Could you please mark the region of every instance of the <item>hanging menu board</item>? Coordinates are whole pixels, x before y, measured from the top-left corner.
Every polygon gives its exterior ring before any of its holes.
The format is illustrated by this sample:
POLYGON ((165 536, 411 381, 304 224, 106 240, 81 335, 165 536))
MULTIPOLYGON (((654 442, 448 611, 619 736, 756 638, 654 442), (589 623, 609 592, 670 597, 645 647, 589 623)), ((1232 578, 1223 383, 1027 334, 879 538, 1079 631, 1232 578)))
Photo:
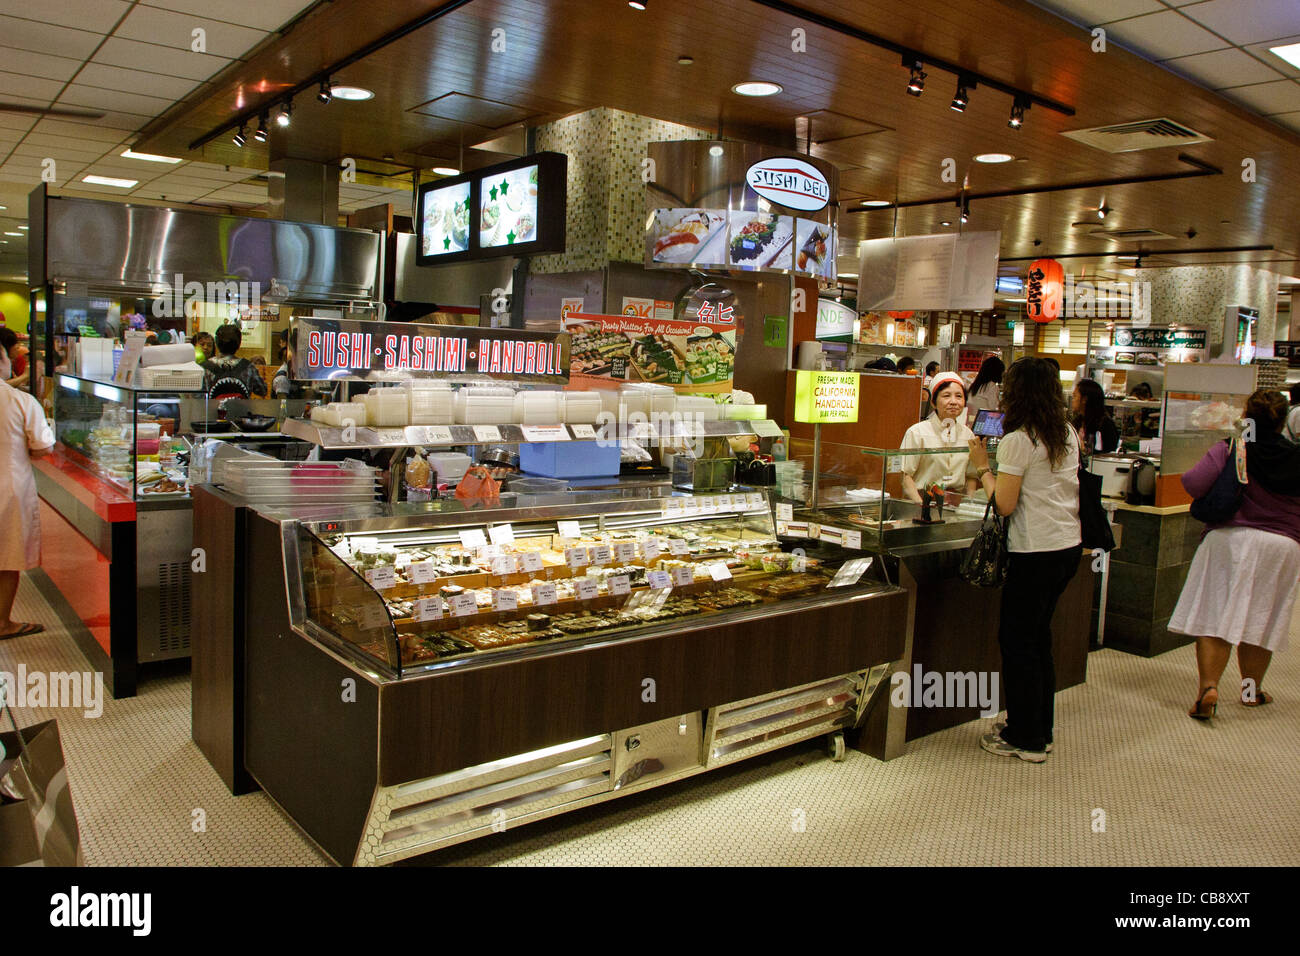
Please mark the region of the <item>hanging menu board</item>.
POLYGON ((544 152, 420 186, 416 202, 418 238, 417 264, 422 266, 493 257, 531 255, 564 251, 567 204, 567 158, 564 154, 544 152))
POLYGON ((572 335, 570 381, 575 388, 608 387, 629 382, 645 382, 668 385, 685 392, 723 392, 731 390, 736 347, 736 325, 732 316, 715 314, 713 323, 653 319, 630 315, 573 314, 563 320, 563 329, 572 335))
POLYGON ((858 308, 868 310, 984 310, 993 309, 993 295, 997 274, 1000 232, 992 231, 869 240, 861 243, 858 308))

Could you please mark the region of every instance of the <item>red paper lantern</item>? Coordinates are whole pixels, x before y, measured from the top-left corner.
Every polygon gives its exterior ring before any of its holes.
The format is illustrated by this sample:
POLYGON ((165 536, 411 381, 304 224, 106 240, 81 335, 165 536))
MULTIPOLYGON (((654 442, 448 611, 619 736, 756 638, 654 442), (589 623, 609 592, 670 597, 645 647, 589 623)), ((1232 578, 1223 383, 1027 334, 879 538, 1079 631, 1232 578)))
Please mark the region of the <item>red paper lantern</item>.
POLYGON ((1035 322, 1046 323, 1062 317, 1064 298, 1064 270, 1061 263, 1052 259, 1040 259, 1034 261, 1029 268, 1026 285, 1026 313, 1035 322))

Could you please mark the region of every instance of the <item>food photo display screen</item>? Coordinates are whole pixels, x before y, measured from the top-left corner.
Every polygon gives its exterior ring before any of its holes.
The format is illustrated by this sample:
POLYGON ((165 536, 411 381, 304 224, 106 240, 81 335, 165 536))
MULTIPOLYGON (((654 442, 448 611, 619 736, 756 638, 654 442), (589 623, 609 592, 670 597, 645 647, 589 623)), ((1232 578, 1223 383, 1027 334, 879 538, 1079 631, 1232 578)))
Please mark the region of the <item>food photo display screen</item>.
POLYGON ((432 259, 461 258, 470 251, 470 237, 473 206, 471 181, 451 182, 441 181, 421 194, 419 226, 420 256, 432 259))

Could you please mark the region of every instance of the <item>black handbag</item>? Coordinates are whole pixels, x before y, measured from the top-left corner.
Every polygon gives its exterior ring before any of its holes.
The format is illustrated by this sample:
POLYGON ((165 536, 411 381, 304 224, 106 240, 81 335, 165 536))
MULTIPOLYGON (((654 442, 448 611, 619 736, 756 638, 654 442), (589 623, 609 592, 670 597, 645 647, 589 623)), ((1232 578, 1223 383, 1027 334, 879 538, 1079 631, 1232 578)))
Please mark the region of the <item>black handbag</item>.
POLYGON ((1239 480, 1236 460, 1239 448, 1235 440, 1230 440, 1228 454, 1224 467, 1209 490, 1202 496, 1195 499, 1190 506, 1190 513, 1192 517, 1206 524, 1222 523, 1233 517, 1239 508, 1244 494, 1245 484, 1239 480))
POLYGON ((1097 549, 1108 552, 1115 548, 1114 536, 1108 516, 1101 503, 1102 477, 1094 474, 1081 465, 1078 471, 1079 499, 1078 513, 1080 522, 1082 546, 1085 550, 1092 551, 1097 549))
POLYGON ((1010 518, 998 515, 994 509, 995 498, 990 497, 982 524, 964 555, 959 571, 960 577, 966 582, 976 587, 994 588, 1003 586, 1007 578, 1009 558, 1007 539, 1010 518))

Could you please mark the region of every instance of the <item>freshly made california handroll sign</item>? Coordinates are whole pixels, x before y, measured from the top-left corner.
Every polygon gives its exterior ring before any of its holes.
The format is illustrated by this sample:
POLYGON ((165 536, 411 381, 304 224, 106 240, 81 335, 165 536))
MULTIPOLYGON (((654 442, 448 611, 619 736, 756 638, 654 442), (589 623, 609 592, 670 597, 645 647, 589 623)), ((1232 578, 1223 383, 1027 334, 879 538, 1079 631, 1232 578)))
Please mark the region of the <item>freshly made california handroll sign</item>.
POLYGON ((570 334, 497 328, 306 318, 296 321, 298 346, 292 377, 301 380, 393 381, 407 378, 486 377, 529 382, 567 383, 569 374, 570 334))
POLYGON ((796 372, 796 389, 794 417, 797 422, 817 424, 854 423, 858 421, 860 378, 859 373, 800 370, 796 372))

